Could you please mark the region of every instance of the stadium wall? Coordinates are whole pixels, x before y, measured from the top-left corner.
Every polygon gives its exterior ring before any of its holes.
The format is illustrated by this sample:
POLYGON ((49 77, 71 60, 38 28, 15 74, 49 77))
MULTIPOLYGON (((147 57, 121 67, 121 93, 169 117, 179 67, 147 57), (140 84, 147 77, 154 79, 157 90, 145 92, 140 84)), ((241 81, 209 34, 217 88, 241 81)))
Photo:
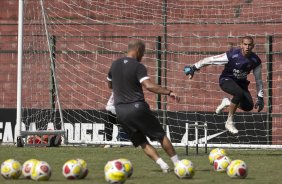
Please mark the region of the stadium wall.
MULTIPOLYGON (((2 0, 0 2, 0 7, 5 7, 3 11, 0 12, 0 85, 0 105, 1 117, 11 116, 6 113, 6 109, 14 110, 16 106, 16 102, 17 56, 17 21, 18 1, 2 0)), ((276 23, 274 28, 266 24, 254 24, 250 25, 246 24, 233 24, 221 26, 216 24, 191 24, 187 23, 177 24, 170 24, 168 31, 172 33, 183 32, 183 36, 204 35, 208 31, 212 33, 211 35, 224 36, 240 36, 247 33, 257 35, 282 33, 282 23, 276 23)), ((102 32, 105 37, 109 36, 109 37, 118 31, 120 37, 130 35, 135 35, 134 30, 113 30, 114 28, 110 25, 96 25, 98 32, 102 32)), ((151 30, 151 31, 139 33, 138 36, 151 37, 159 36, 162 31, 161 27, 152 28, 152 25, 140 25, 146 30, 151 30)), ((264 61, 266 57, 264 51, 265 37, 259 37, 256 41, 259 45, 256 50, 264 61)), ((275 63, 275 67, 278 71, 282 70, 282 54, 278 54, 274 56, 275 63)), ((208 98, 205 103, 210 104, 211 109, 195 109, 198 111, 212 111, 217 103, 212 98, 208 98)), ((273 113, 281 114, 281 99, 276 98, 274 102, 276 105, 274 106, 273 113)), ((76 42, 78 41, 74 39, 70 39, 66 42, 62 42, 58 41, 58 50, 63 50, 66 45, 76 42)), ((276 132, 274 127, 273 132, 278 142, 282 140, 282 132, 276 132)), ((279 127, 281 123, 281 117, 277 117, 272 119, 275 126, 279 127)), ((202 90, 190 92, 188 98, 193 95, 190 93, 195 93, 206 96, 206 91, 202 90)), ((178 38, 169 38, 167 42, 179 44, 178 38)), ((279 81, 282 74, 277 73, 274 77, 273 81, 279 81)), ((237 45, 236 41, 229 43, 224 43, 224 39, 222 39, 222 45, 237 45)), ((274 48, 274 52, 278 52, 282 50, 281 44, 274 48)), ((100 33, 90 32, 88 36, 101 36, 100 33)), ((86 108, 83 105, 88 103, 86 98, 85 101, 82 100, 80 109, 86 108)), ((192 42, 186 41, 180 43, 189 46, 194 44, 192 42)), ((218 17, 212 17, 204 16, 202 21, 209 19, 215 19, 218 17)), ((185 86, 185 88, 188 88, 188 84, 183 80, 179 85, 185 86)), ((220 72, 221 68, 216 67, 210 71, 216 72, 220 72)), ((151 41, 147 48, 153 48, 156 46, 151 41)), ((217 52, 224 52, 228 47, 218 49, 217 52)), ((99 100, 104 99, 99 104, 106 104, 106 98, 96 99, 99 100)), ((102 109, 103 105, 97 106, 94 105, 93 109, 102 109)), ((211 88, 219 91, 219 86, 212 86, 211 88)), ((100 88, 105 89, 105 84, 101 83, 100 88)), ((168 56, 172 61, 174 57, 173 54, 168 56)), ((275 40, 280 42, 282 38, 278 37, 275 40)), ((177 13, 180 15, 186 13, 181 11, 177 13)), ((215 44, 220 42, 215 38, 214 40, 215 44)), ((185 79, 179 72, 179 78, 185 79)), ((102 79, 107 75, 97 76, 102 79)), ((187 96, 186 91, 180 96, 187 96)), ((145 64, 153 64, 154 60, 145 64)), ((190 50, 197 52, 201 52, 201 50, 190 50)), ((5 120, 0 120, 0 122, 10 122, 5 120)), ((216 75, 212 80, 217 81, 216 75)), ((266 80, 266 75, 264 75, 262 79, 266 80)), ((173 50, 173 47, 169 47, 168 50, 173 50)), ((276 94, 281 94, 281 91, 277 91, 276 94)), ((120 45, 116 45, 116 49, 120 47, 120 45)), ((199 88, 199 86, 193 86, 193 88, 199 88)), ((208 71, 208 69, 204 69, 203 72, 208 71)), ((195 101, 195 99, 189 99, 187 100, 195 101)), ((280 85, 278 82, 273 85, 280 85)), ((152 102, 151 106, 156 107, 152 102)), ((149 98, 154 98, 154 96, 149 96, 149 98)), ((263 12, 263 10, 259 10, 258 12, 263 12)), ((98 48, 90 48, 94 50, 98 48)), ((71 105, 67 108, 71 109, 71 105)), ((171 110, 175 109, 171 106, 171 110)), ((128 40, 124 39, 126 43, 128 40)), ((195 12, 197 15, 199 12, 195 12)), ((206 12, 204 15, 208 15, 206 12)), ((86 44, 84 47, 88 47, 86 44)))

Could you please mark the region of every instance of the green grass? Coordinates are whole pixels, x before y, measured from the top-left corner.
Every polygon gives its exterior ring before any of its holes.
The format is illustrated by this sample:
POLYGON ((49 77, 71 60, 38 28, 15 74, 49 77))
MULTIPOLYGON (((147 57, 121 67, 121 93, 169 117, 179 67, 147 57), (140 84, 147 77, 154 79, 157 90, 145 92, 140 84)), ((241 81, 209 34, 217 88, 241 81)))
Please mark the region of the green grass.
MULTIPOLYGON (((196 172, 193 179, 178 179, 173 172, 166 174, 162 173, 158 167, 153 161, 146 157, 141 149, 132 147, 112 148, 107 149, 96 147, 70 147, 48 148, 19 148, 12 146, 0 146, 0 162, 10 158, 16 159, 22 163, 31 158, 47 161, 52 168, 52 176, 46 183, 62 184, 66 183, 85 184, 90 183, 101 184, 105 183, 103 169, 107 161, 118 158, 127 158, 132 162, 134 169, 132 177, 126 180, 125 184, 154 184, 159 183, 166 184, 187 183, 192 184, 213 183, 217 183, 221 184, 225 183, 234 184, 272 184, 282 183, 281 177, 282 173, 281 169, 282 157, 282 150, 231 150, 227 149, 228 156, 232 159, 241 159, 245 161, 249 168, 249 173, 246 179, 231 179, 224 173, 216 173, 213 169, 208 160, 208 155, 203 153, 201 149, 199 155, 195 155, 195 153, 192 149, 189 156, 185 155, 185 150, 182 148, 177 148, 177 151, 181 159, 185 158, 191 160, 194 164, 196 172), (61 173, 62 166, 68 159, 81 158, 87 161, 89 170, 88 176, 82 180, 70 181, 65 179, 61 173)), ((10 184, 15 183, 32 183, 35 181, 31 181, 21 178, 17 180, 6 180, 1 177, 0 179, 0 183, 10 184)), ((172 168, 172 164, 169 159, 161 149, 158 149, 161 155, 170 165, 172 168)))

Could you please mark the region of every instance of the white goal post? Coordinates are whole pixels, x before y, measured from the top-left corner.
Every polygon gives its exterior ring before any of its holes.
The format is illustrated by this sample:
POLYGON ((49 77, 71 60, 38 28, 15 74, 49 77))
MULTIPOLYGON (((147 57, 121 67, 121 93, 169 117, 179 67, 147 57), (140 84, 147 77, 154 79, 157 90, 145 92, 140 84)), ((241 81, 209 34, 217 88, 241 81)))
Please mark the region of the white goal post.
MULTIPOLYGON (((114 116, 104 109, 111 94, 107 86, 107 73, 113 60, 123 56, 127 49, 127 42, 136 39, 142 39, 146 44, 146 52, 142 62, 148 69, 149 76, 159 84, 174 90, 181 96, 181 102, 177 103, 161 95, 155 95, 145 90, 145 97, 155 115, 161 122, 168 136, 175 146, 207 147, 256 148, 282 148, 281 92, 280 85, 282 57, 282 34, 281 23, 282 7, 277 0, 265 1, 261 0, 247 1, 214 1, 210 0, 194 1, 146 0, 116 0, 112 1, 92 0, 19 0, 18 66, 17 119, 17 124, 20 136, 41 135, 54 133, 64 135, 65 141, 70 144, 91 144, 132 145, 129 141, 121 135, 122 129, 117 125, 114 116), (216 115, 214 111, 224 97, 230 97, 219 88, 218 78, 224 66, 210 66, 203 68, 195 74, 193 80, 189 80, 183 71, 184 66, 192 64, 205 57, 223 53, 232 47, 238 47, 244 35, 252 35, 256 44, 254 50, 262 60, 265 97, 265 108, 259 114, 255 109, 249 112, 238 111, 235 115, 236 126, 240 133, 235 136, 225 131, 224 124, 227 118, 227 111, 216 115)), ((248 86, 255 102, 256 100, 256 90, 254 77, 251 72, 248 78, 252 83, 248 86)))
MULTIPOLYGON (((24 0, 19 0, 18 39, 18 67, 17 90, 17 119, 16 123, 18 128, 17 146, 21 147, 24 146, 57 146, 62 139, 66 143, 66 133, 64 129, 63 117, 59 99, 59 95, 56 80, 54 61, 54 42, 51 43, 51 38, 48 32, 46 16, 44 9, 43 0, 37 1, 40 3, 41 11, 42 29, 37 33, 41 34, 43 40, 46 39, 44 43, 46 43, 45 48, 47 47, 47 54, 49 54, 49 59, 46 55, 41 58, 43 62, 38 65, 42 66, 43 63, 50 66, 50 89, 48 92, 48 86, 46 86, 47 89, 36 92, 32 94, 32 90, 28 89, 30 86, 39 84, 38 82, 42 84, 42 81, 37 81, 38 76, 24 75, 27 72, 33 72, 29 69, 23 68, 23 62, 28 62, 27 57, 23 59, 24 45, 36 42, 32 41, 31 43, 28 39, 24 39, 24 0), (49 94, 50 98, 50 107, 46 108, 40 101, 36 101, 37 105, 31 104, 35 102, 31 100, 31 94, 43 99, 43 94, 49 94), (22 80, 29 80, 27 84, 31 84, 23 88, 22 80), (23 98, 22 91, 26 92, 24 95, 24 99, 29 97, 29 101, 22 102, 23 98), (56 113, 60 115, 56 119, 56 113), (44 141, 44 136, 47 136, 44 141), (54 137, 53 140, 50 138, 54 137), (45 120, 41 118, 46 118, 45 120)), ((38 62, 34 56, 35 53, 27 54, 29 52, 34 52, 34 50, 27 50, 24 56, 29 55, 28 59, 35 59, 31 67, 36 67, 38 62)))

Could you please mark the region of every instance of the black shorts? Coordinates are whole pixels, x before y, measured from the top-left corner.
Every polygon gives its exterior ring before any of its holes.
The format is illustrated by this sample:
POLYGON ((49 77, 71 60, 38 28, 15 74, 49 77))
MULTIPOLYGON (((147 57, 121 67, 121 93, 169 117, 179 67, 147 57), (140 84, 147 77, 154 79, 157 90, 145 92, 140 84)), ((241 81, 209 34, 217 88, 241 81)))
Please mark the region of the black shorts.
POLYGON ((248 89, 249 82, 247 81, 239 83, 241 82, 238 82, 238 83, 231 79, 224 79, 226 80, 222 80, 220 84, 221 89, 227 93, 233 96, 233 97, 231 100, 231 102, 235 104, 239 104, 241 109, 245 111, 250 111, 253 109, 254 105, 251 94, 250 93, 248 89))
POLYGON ((116 105, 116 108, 117 118, 124 130, 128 135, 134 146, 136 147, 144 143, 148 142, 146 136, 150 138, 150 140, 154 141, 164 139, 162 138, 166 135, 158 120, 153 114, 149 107, 149 105, 145 102, 134 102, 136 103, 124 104, 116 105))

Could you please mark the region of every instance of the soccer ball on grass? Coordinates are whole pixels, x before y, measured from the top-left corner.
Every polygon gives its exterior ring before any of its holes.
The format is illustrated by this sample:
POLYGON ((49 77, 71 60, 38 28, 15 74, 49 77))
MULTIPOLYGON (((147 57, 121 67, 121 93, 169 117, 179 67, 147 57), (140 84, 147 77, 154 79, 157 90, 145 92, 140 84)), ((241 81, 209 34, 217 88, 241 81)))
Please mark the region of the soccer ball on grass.
POLYGON ((21 170, 21 165, 17 160, 13 159, 9 159, 5 161, 1 164, 1 175, 6 179, 18 179, 20 176, 22 171, 21 170))
POLYGON ((212 150, 209 155, 209 161, 212 166, 214 162, 214 159, 215 161, 218 157, 222 156, 226 156, 227 155, 225 150, 220 148, 216 148, 212 150))
POLYGON ((35 168, 36 163, 39 162, 38 160, 34 159, 30 159, 26 161, 25 161, 22 167, 22 176, 23 174, 24 178, 29 179, 31 179, 31 173, 34 166, 35 168))
POLYGON ((128 175, 127 174, 125 167, 122 163, 121 161, 117 160, 111 160, 113 161, 108 161, 104 168, 104 171, 105 179, 108 183, 113 184, 123 184, 126 180, 128 175))
POLYGON ((119 161, 124 165, 126 173, 127 173, 127 177, 130 178, 132 176, 133 172, 133 166, 130 160, 129 160, 125 158, 121 158, 117 160, 119 161))
POLYGON ((65 178, 70 179, 79 179, 81 176, 82 171, 82 167, 78 160, 74 159, 70 159, 72 160, 68 160, 63 166, 62 170, 62 174, 63 174, 65 178))
POLYGON ((88 173, 88 170, 86 161, 82 159, 78 158, 79 159, 76 159, 78 163, 79 163, 81 167, 81 171, 79 177, 79 179, 82 179, 86 177, 88 173))
POLYGON ((248 169, 247 165, 244 161, 240 160, 233 160, 229 165, 227 168, 227 172, 226 170, 228 176, 232 178, 238 178, 243 179, 247 177, 248 173, 248 169))
POLYGON ((36 162, 34 167, 32 168, 31 175, 31 179, 37 181, 46 181, 50 179, 51 175, 51 168, 50 166, 47 162, 43 161, 40 161, 36 162))
POLYGON ((231 159, 227 156, 221 156, 217 158, 214 162, 214 170, 218 172, 225 172, 228 166, 231 162, 231 159))
POLYGON ((179 161, 176 165, 174 169, 174 172, 178 178, 182 179, 187 178, 191 178, 193 177, 195 173, 193 164, 190 160, 184 159, 180 161, 179 161))

